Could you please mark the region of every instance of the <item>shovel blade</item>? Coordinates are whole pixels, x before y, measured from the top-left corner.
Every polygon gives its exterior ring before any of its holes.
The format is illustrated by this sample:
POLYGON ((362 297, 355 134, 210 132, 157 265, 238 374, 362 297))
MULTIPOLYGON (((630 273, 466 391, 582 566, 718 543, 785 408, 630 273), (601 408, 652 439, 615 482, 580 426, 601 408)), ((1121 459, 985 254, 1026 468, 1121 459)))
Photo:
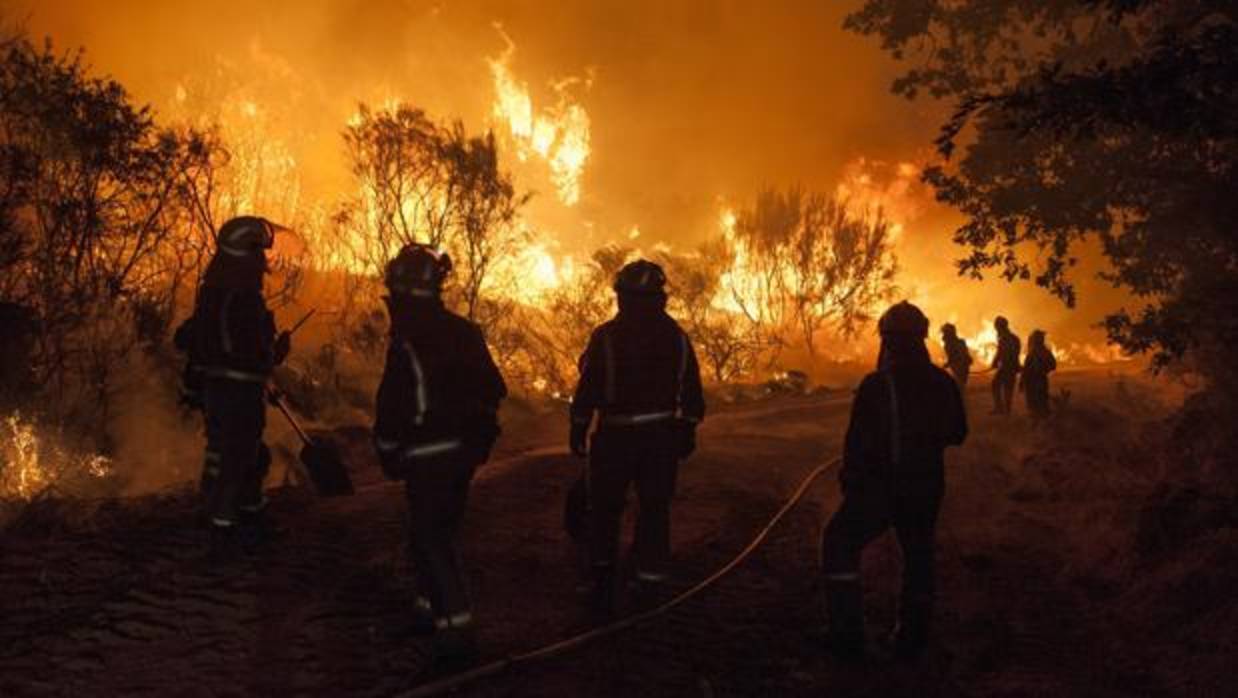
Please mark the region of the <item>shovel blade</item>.
POLYGON ((338 449, 334 443, 320 438, 316 438, 304 446, 300 454, 300 460, 305 467, 319 495, 329 497, 350 495, 355 492, 347 468, 343 462, 338 449))

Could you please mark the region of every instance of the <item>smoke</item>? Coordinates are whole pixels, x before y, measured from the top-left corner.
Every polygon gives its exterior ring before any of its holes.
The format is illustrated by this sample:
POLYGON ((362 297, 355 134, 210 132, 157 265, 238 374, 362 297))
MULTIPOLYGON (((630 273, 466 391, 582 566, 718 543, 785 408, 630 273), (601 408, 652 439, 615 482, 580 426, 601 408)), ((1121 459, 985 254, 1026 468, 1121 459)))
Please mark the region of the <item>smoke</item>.
POLYGON ((115 443, 114 472, 126 494, 134 495, 154 491, 197 478, 201 471, 203 459, 202 421, 199 413, 189 411, 178 405, 177 380, 169 365, 157 361, 143 352, 133 352, 122 371, 115 402, 114 416, 107 426, 111 440, 115 443))

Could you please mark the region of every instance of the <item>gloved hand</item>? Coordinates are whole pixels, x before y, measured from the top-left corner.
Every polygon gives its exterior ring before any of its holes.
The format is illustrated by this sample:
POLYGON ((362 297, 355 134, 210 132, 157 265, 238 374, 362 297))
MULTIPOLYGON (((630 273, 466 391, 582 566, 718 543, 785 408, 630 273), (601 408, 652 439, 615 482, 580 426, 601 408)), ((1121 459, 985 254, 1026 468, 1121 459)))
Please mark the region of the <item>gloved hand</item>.
POLYGON ((281 331, 277 337, 273 349, 273 361, 276 366, 282 364, 289 354, 291 347, 291 334, 287 331, 281 331))
POLYGON ((587 457, 588 453, 587 438, 589 424, 585 423, 572 422, 569 437, 569 446, 572 454, 580 458, 587 457))

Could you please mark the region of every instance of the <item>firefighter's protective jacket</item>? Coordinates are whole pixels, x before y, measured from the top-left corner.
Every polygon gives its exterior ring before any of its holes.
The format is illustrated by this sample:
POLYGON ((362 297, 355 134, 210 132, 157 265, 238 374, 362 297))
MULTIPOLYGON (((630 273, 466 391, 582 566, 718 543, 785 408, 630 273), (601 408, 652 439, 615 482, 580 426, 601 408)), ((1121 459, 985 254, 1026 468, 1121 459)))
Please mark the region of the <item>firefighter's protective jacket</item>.
MULTIPOLYGON (((380 457, 406 459, 450 453, 480 441, 492 442, 497 433, 497 410, 508 391, 477 325, 447 310, 438 298, 388 300, 392 325, 384 371, 378 391, 374 435, 380 457)), ((488 452, 489 443, 481 446, 488 452)))
POLYGON ((191 361, 200 366, 204 376, 265 384, 278 358, 275 354, 275 324, 261 291, 261 272, 255 277, 246 270, 229 269, 225 263, 213 263, 208 270, 199 294, 192 322, 192 342, 191 361))
POLYGON ((960 337, 949 337, 945 340, 944 345, 947 357, 947 364, 952 368, 961 370, 969 368, 973 360, 969 351, 965 340, 960 337))
POLYGON ((660 308, 643 308, 638 306, 624 311, 595 330, 579 363, 580 378, 571 406, 572 421, 576 424, 589 424, 596 410, 601 413, 601 425, 636 425, 677 418, 694 424, 703 420, 705 409, 698 363, 690 340, 676 322, 660 308))
POLYGON ((939 489, 944 483, 944 450, 948 445, 960 445, 966 437, 968 428, 962 399, 956 382, 944 371, 926 361, 871 373, 862 381, 856 393, 845 443, 843 468, 840 478, 846 488, 890 484, 925 492, 939 489))

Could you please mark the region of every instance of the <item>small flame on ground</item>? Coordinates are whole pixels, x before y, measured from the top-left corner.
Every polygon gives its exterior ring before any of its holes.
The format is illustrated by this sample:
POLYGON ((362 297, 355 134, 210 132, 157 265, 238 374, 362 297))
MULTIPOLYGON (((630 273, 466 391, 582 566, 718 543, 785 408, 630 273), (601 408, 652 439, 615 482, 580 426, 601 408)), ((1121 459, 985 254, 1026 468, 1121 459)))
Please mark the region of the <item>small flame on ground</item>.
POLYGON ((23 417, 19 412, 13 412, 0 421, 0 498, 11 497, 28 500, 36 496, 65 476, 81 473, 93 478, 104 478, 112 473, 112 462, 107 457, 96 454, 83 457, 67 454, 40 437, 36 423, 23 417))

